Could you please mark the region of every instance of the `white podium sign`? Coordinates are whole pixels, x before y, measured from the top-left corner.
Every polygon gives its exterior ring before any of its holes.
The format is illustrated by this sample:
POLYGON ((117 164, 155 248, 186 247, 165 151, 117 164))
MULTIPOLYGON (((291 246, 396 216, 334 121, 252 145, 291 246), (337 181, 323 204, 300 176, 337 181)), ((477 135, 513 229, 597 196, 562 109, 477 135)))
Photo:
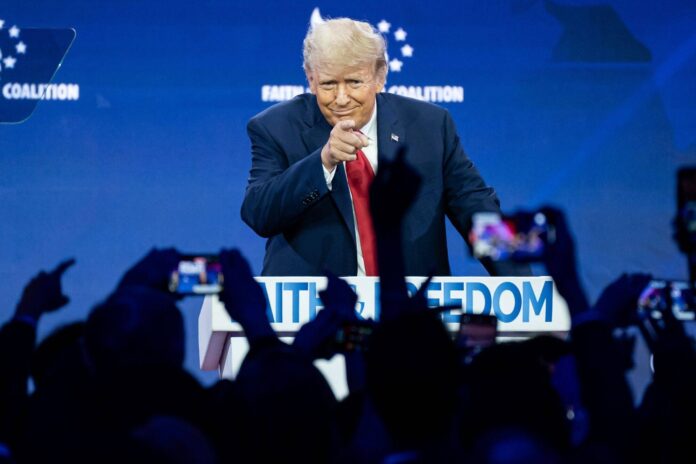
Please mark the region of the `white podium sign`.
MULTIPOLYGON (((498 331, 500 339, 514 339, 525 338, 542 333, 550 333, 565 337, 570 327, 570 317, 566 303, 557 292, 551 277, 435 277, 427 287, 426 296, 430 307, 451 306, 457 308, 440 313, 451 331, 458 329, 459 315, 463 312, 494 314, 498 319, 498 331)), ((267 310, 271 324, 281 338, 290 341, 302 325, 313 318, 323 307, 318 293, 325 288, 327 279, 323 277, 256 277, 267 297, 267 310)), ((219 370, 222 377, 234 377, 246 352, 246 341, 241 327, 231 319, 215 294, 205 297, 199 316, 198 326, 200 367, 204 370, 219 370)), ((377 277, 344 277, 360 297, 355 309, 361 318, 378 320, 380 312, 379 301, 380 283, 377 277)), ((416 292, 426 277, 406 277, 407 285, 410 293, 416 292)), ((334 374, 341 370, 333 366, 334 374)))

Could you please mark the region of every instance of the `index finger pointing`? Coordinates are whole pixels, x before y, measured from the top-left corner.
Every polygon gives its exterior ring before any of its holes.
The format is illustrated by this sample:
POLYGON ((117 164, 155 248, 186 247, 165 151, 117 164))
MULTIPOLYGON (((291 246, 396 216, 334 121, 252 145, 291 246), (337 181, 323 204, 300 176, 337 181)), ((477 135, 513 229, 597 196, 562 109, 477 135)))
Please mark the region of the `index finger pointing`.
POLYGON ((56 275, 61 275, 68 269, 76 263, 76 261, 73 257, 64 261, 57 265, 55 269, 51 271, 51 274, 56 275))
POLYGON ((342 120, 337 123, 338 127, 343 130, 347 131, 354 128, 355 126, 355 121, 353 120, 342 120))

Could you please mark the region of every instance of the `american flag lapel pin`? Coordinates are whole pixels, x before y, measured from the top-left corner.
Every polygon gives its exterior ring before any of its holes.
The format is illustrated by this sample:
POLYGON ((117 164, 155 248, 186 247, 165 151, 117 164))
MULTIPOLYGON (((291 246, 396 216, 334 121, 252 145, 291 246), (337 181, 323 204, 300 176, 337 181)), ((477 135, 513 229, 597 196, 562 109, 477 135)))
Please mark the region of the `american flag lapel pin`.
POLYGON ((395 134, 392 133, 391 136, 391 140, 395 142, 398 142, 399 140, 399 136, 395 134))

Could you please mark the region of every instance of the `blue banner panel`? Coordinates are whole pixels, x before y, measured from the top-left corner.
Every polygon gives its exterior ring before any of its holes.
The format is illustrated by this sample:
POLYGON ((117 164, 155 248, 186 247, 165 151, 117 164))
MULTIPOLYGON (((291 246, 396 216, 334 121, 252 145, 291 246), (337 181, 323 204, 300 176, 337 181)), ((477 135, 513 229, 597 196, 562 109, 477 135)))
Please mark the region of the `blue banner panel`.
POLYGON ((41 99, 52 100, 76 100, 80 97, 78 85, 51 84, 50 81, 57 70, 75 37, 75 31, 71 29, 58 30, 42 29, 20 29, 14 26, 6 30, 7 34, 0 28, 0 51, 5 49, 5 55, 0 54, 0 86, 2 94, 0 101, 0 123, 18 123, 27 120, 41 99))

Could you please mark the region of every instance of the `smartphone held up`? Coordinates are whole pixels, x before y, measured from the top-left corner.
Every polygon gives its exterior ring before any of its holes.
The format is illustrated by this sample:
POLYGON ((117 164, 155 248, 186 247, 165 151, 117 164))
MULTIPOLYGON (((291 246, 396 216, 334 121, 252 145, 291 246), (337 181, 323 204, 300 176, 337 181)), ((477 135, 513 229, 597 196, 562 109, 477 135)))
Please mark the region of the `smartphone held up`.
POLYGON ((478 259, 487 258, 496 261, 509 260, 527 262, 542 261, 548 245, 555 241, 555 230, 554 226, 547 216, 541 211, 533 212, 521 211, 511 215, 500 215, 496 213, 475 213, 472 217, 472 227, 469 234, 469 242, 471 246, 473 256, 478 259))
POLYGON ((659 319, 663 318, 666 311, 671 311, 675 318, 682 321, 696 320, 696 301, 692 290, 688 281, 652 280, 646 287, 641 294, 639 298, 638 305, 639 314, 654 319, 659 319))
POLYGON ((187 254, 182 256, 176 268, 171 271, 169 283, 169 291, 183 295, 204 295, 218 293, 222 290, 222 286, 224 281, 221 265, 217 256, 212 254, 187 254))
POLYGON ((495 315, 477 314, 463 313, 460 318, 460 326, 458 335, 462 344, 468 348, 481 349, 496 343, 498 321, 495 315))
POLYGON ((496 343, 498 334, 498 320, 495 315, 487 314, 480 314, 462 313, 460 317, 460 325, 455 340, 457 346, 463 355, 463 360, 465 364, 469 364, 477 354, 486 348, 496 343))
POLYGON ((676 228, 676 236, 677 242, 683 252, 691 255, 696 254, 696 167, 686 167, 679 169, 677 175, 677 205, 676 228))
POLYGON ((368 348, 368 342, 374 330, 375 325, 372 321, 362 320, 357 320, 349 323, 343 324, 336 334, 334 342, 336 351, 344 353, 353 352, 366 352, 368 348))

